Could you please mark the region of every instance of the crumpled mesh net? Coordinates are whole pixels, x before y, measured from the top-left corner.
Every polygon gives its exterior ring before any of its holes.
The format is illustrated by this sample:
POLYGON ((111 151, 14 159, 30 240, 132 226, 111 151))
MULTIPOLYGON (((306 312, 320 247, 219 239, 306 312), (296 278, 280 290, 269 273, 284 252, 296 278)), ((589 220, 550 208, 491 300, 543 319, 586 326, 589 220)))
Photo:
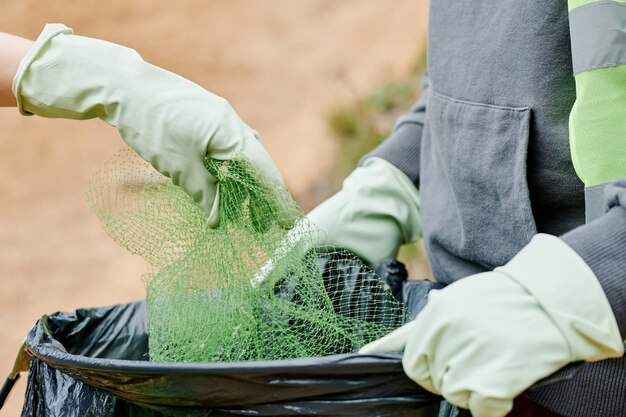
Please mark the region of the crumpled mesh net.
POLYGON ((131 151, 123 151, 110 160, 96 173, 88 188, 88 199, 106 231, 118 244, 147 261, 150 270, 145 276, 150 360, 159 362, 238 361, 311 357, 350 352, 394 330, 400 323, 402 308, 381 280, 352 255, 340 249, 314 247, 317 231, 306 219, 287 191, 276 185, 241 158, 228 161, 206 159, 206 167, 220 182, 219 225, 215 230, 206 226, 206 215, 187 194, 131 151), (342 262, 327 262, 331 259, 350 260, 352 268, 341 268, 342 262))

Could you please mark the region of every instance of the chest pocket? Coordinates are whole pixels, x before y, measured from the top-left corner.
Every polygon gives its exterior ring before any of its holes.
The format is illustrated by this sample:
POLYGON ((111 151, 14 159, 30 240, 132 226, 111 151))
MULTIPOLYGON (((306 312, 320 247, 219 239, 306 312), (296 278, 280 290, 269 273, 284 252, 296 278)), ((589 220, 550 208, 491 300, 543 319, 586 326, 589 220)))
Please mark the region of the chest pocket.
POLYGON ((434 274, 437 279, 447 283, 470 274, 492 269, 507 262, 537 233, 529 200, 526 176, 526 162, 531 111, 528 107, 514 108, 496 106, 457 100, 431 91, 427 106, 427 118, 422 145, 420 179, 421 208, 424 237, 434 274))

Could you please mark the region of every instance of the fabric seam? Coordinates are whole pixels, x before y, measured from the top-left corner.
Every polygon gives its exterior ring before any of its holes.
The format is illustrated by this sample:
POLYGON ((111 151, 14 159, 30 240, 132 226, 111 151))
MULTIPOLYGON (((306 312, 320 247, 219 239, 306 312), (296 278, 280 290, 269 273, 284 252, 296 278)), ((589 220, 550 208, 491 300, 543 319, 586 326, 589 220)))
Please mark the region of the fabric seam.
POLYGON ((526 106, 520 107, 512 107, 483 103, 469 101, 455 98, 447 96, 443 94, 431 90, 432 94, 440 98, 452 101, 457 103, 469 105, 479 107, 491 108, 501 110, 515 112, 522 112, 529 111, 530 107, 526 106))

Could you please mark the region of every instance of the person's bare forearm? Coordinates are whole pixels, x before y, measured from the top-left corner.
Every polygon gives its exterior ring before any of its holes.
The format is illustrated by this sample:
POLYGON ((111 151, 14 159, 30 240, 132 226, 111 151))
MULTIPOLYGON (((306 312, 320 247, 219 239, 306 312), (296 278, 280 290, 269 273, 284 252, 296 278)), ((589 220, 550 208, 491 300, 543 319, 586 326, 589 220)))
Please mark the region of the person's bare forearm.
POLYGON ((16 101, 11 89, 12 80, 17 71, 19 63, 33 44, 33 42, 26 39, 0 32, 0 107, 9 107, 16 106, 16 101))

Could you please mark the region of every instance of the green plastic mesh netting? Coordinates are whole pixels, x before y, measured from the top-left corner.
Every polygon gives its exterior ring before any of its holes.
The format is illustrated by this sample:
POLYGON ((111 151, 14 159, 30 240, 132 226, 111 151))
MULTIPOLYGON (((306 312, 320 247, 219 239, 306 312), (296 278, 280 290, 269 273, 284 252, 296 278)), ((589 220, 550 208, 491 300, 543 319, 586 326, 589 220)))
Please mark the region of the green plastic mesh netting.
POLYGON ((159 362, 238 361, 312 357, 349 352, 392 331, 399 325, 403 309, 380 279, 371 279, 372 272, 362 264, 357 273, 370 277, 365 285, 345 284, 346 275, 355 273, 354 268, 342 269, 331 262, 320 263, 319 258, 331 256, 356 262, 356 257, 338 249, 314 248, 317 231, 306 219, 287 191, 276 185, 242 159, 228 161, 206 160, 207 169, 220 181, 220 224, 215 230, 206 226, 206 215, 185 192, 129 150, 112 157, 96 174, 88 188, 88 201, 108 234, 120 245, 149 262, 149 271, 144 277, 147 304, 150 360, 159 362))

